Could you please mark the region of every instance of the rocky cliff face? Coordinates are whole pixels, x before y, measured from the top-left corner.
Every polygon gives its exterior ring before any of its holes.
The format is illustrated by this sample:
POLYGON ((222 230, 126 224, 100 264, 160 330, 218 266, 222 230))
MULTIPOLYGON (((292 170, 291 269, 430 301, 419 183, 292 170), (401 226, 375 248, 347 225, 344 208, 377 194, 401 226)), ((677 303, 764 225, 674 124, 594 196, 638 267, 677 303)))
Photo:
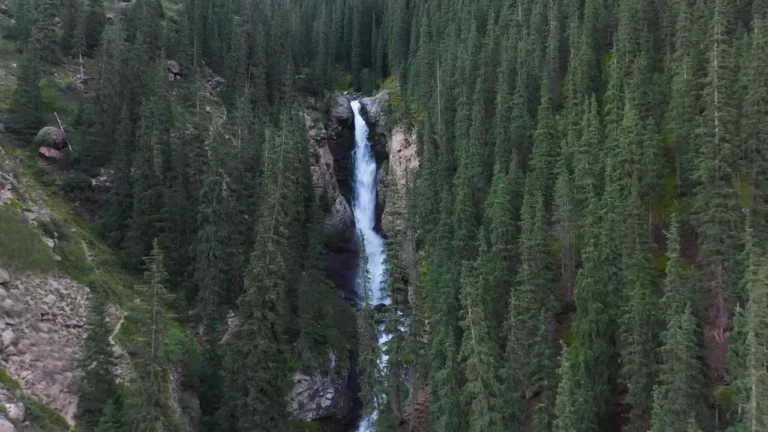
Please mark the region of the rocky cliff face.
MULTIPOLYGON (((351 208, 351 184, 352 178, 351 153, 354 148, 354 119, 349 96, 339 94, 333 98, 329 118, 325 121, 317 113, 313 116, 311 112, 303 114, 309 142, 309 163, 313 189, 326 209, 325 227, 327 256, 326 269, 327 276, 339 290, 342 296, 352 302, 356 298, 355 281, 358 256, 357 238, 354 219, 351 208)), ((352 371, 353 367, 347 359, 344 365, 331 353, 329 366, 310 371, 296 372, 293 376, 293 385, 287 402, 290 418, 295 421, 321 423, 333 430, 345 430, 343 426, 353 421, 356 395, 352 371)))
POLYGON ((345 297, 351 299, 355 297, 354 281, 357 258, 357 246, 353 215, 350 207, 352 171, 350 155, 354 147, 354 121, 349 98, 344 95, 337 95, 333 100, 329 119, 327 124, 321 120, 315 119, 309 114, 303 114, 309 139, 309 158, 313 189, 318 196, 324 199, 327 209, 326 230, 328 234, 327 247, 327 273, 329 278, 339 289, 345 297))
POLYGON ((76 410, 77 398, 75 393, 78 376, 76 367, 80 348, 86 333, 85 324, 90 291, 86 287, 64 277, 53 275, 10 275, 10 280, 0 286, 0 330, 2 334, 2 367, 9 375, 20 383, 25 391, 56 410, 71 422, 76 410))
POLYGON ((339 361, 332 355, 328 370, 319 370, 308 373, 298 372, 293 375, 293 387, 289 397, 289 410, 292 420, 303 421, 331 421, 339 425, 349 423, 354 416, 352 415, 355 402, 355 396, 352 391, 355 385, 351 381, 351 368, 349 364, 341 365, 335 364, 339 361))

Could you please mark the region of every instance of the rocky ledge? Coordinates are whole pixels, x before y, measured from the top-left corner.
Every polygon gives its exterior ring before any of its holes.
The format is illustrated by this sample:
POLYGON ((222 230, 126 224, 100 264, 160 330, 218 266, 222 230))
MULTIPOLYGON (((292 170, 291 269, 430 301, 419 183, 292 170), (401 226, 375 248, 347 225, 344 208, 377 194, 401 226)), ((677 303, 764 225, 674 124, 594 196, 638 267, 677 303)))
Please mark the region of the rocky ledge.
POLYGON ((2 353, 0 357, 0 365, 8 375, 19 382, 26 393, 35 397, 61 414, 71 422, 76 410, 77 359, 86 331, 85 324, 90 291, 84 286, 64 277, 53 275, 14 275, 0 270, 0 333, 2 337, 2 353))

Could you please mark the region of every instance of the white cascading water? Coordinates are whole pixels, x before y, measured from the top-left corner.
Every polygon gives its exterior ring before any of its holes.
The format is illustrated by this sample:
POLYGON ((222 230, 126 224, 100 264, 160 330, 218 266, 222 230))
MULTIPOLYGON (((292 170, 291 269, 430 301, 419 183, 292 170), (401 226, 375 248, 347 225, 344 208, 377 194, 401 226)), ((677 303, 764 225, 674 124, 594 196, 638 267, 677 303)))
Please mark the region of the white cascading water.
MULTIPOLYGON (((374 229, 376 218, 376 180, 377 168, 371 145, 368 140, 368 127, 360 113, 360 101, 354 101, 350 103, 354 113, 355 133, 355 148, 353 154, 354 171, 353 186, 353 214, 357 228, 362 236, 368 261, 367 268, 371 283, 370 299, 372 304, 382 303, 389 304, 391 299, 382 294, 382 283, 386 272, 384 246, 383 239, 374 229)), ((362 420, 358 426, 357 432, 375 432, 374 423, 378 414, 375 410, 372 415, 362 420)), ((379 344, 382 353, 379 359, 379 364, 383 371, 386 366, 387 359, 383 352, 383 346, 390 338, 379 328, 379 344)), ((362 287, 358 286, 358 292, 362 291, 362 287)))
POLYGON ((354 175, 353 180, 353 213, 356 227, 363 236, 368 263, 368 270, 371 282, 371 302, 375 304, 377 302, 388 303, 388 299, 381 298, 381 285, 385 272, 383 239, 374 230, 376 218, 376 180, 377 168, 375 159, 368 138, 368 127, 360 113, 360 101, 354 101, 350 103, 354 113, 355 133, 355 148, 353 152, 354 175))

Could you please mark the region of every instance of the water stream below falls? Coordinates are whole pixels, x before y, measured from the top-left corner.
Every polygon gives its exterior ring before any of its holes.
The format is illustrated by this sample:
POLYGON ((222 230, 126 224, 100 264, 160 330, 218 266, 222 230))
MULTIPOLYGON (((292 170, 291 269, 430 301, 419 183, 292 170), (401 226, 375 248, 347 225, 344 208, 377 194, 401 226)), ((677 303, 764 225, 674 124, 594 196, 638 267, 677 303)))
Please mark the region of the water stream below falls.
MULTIPOLYGON (((354 174, 353 181, 353 213, 356 226, 364 242, 367 259, 367 269, 371 283, 370 299, 372 304, 382 303, 389 304, 390 300, 386 295, 382 295, 382 284, 386 273, 384 243, 382 237, 375 231, 377 194, 376 185, 377 165, 368 137, 368 127, 360 112, 361 106, 360 101, 354 101, 350 103, 354 114, 355 136, 355 147, 353 153, 354 174)), ((378 414, 375 410, 370 417, 362 419, 356 430, 358 432, 375 432, 374 423, 378 414)), ((383 345, 389 340, 380 327, 379 332, 379 342, 382 354, 379 360, 380 367, 385 368, 387 359, 383 352, 383 345)), ((359 294, 363 290, 359 282, 357 288, 359 294)))

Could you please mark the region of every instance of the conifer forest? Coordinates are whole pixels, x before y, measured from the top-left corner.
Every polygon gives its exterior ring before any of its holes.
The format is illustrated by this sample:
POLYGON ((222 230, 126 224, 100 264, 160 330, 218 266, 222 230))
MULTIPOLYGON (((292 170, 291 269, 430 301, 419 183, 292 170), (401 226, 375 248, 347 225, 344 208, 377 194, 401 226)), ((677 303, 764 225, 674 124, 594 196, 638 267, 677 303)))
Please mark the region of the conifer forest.
MULTIPOLYGON (((60 275, 88 288, 87 314, 71 375, 72 411, 46 407, 67 426, 62 430, 38 421, 46 410, 26 407, 28 420, 12 420, 11 410, 0 408, 0 432, 183 432, 768 432, 768 0, 0 0, 0 157, 0 239, 0 302, 25 273, 60 275), (24 219, 36 201, 51 209, 51 219, 24 219), (3 196, 4 169, 15 179, 3 196), (54 256, 36 237, 49 238, 54 256)), ((9 316, 0 349, 0 386, 48 403, 45 385, 35 387, 13 369, 24 339, 2 304, 0 317, 9 316)))

